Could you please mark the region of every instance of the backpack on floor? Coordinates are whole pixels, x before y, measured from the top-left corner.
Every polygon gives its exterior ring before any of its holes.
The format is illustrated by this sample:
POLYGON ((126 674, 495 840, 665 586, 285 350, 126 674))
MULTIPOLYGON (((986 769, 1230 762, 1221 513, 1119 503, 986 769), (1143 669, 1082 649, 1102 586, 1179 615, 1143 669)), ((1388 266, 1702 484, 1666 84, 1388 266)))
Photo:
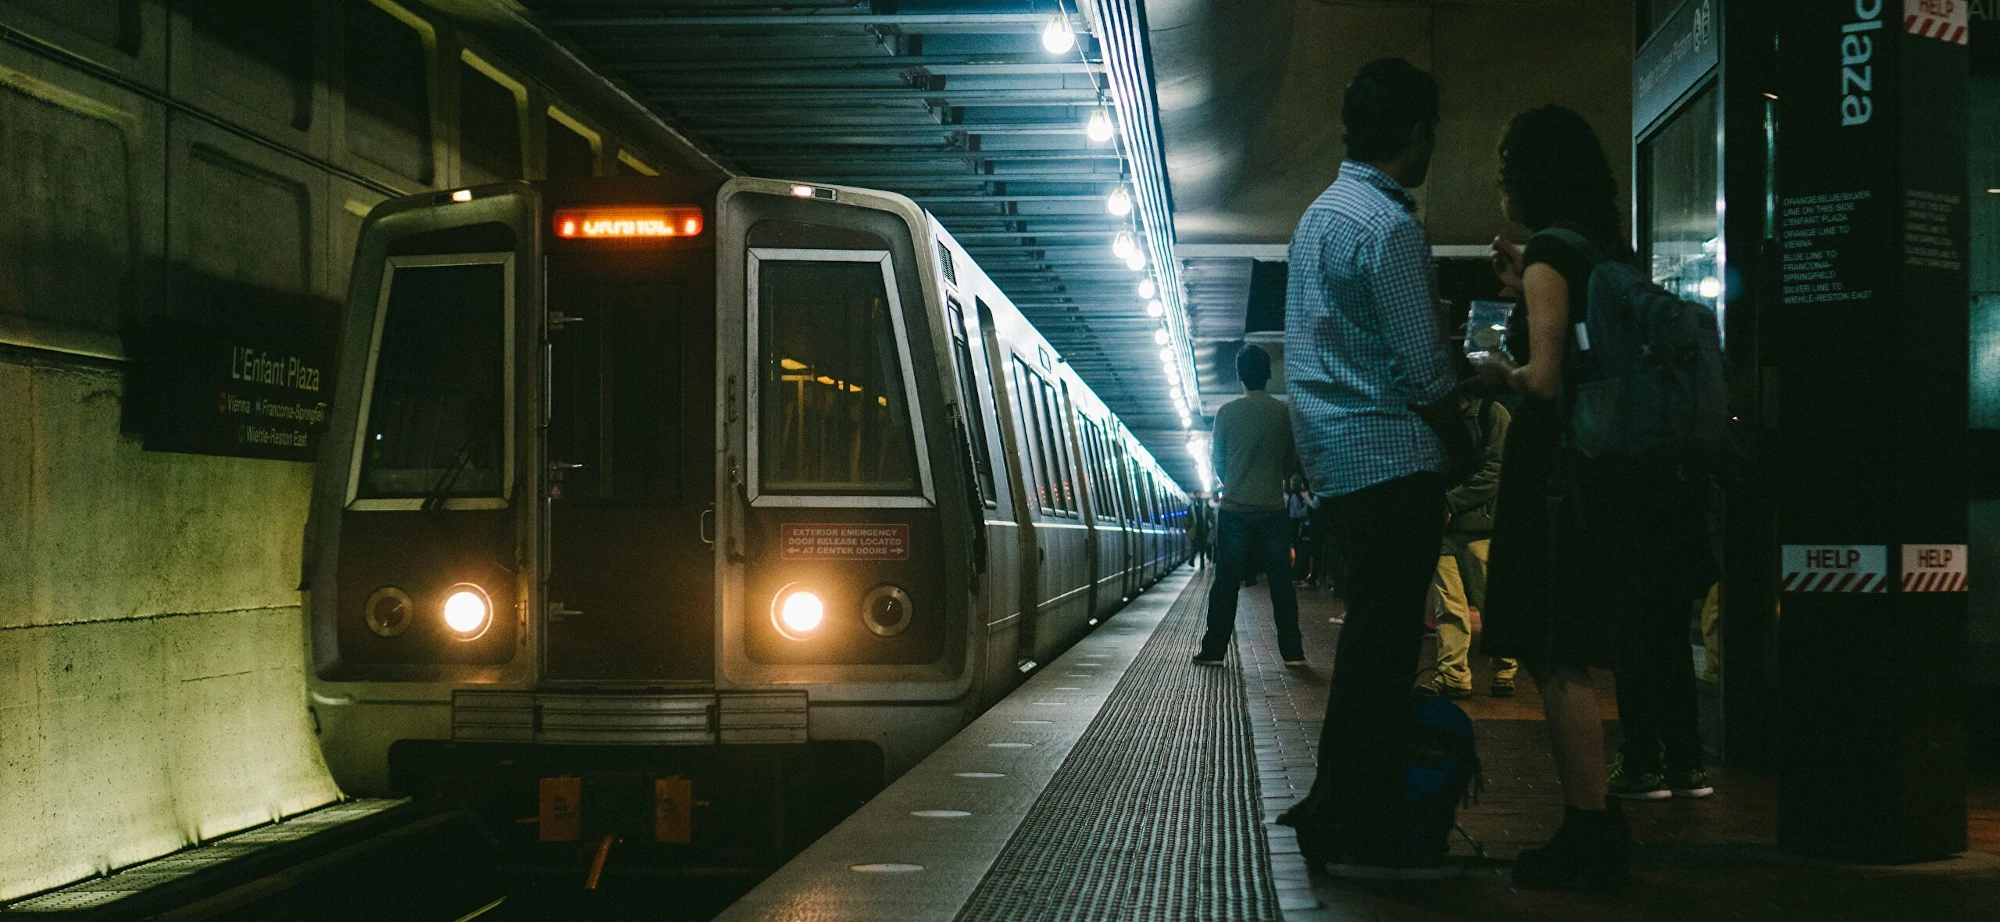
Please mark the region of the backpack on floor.
POLYGON ((1559 227, 1541 232, 1570 246, 1594 264, 1588 283, 1586 316, 1571 319, 1574 330, 1567 367, 1576 380, 1565 413, 1569 421, 1565 435, 1568 445, 1586 458, 1635 458, 1663 456, 1707 467, 1721 462, 1729 451, 1727 388, 1716 312, 1708 306, 1670 294, 1635 266, 1609 258, 1583 235, 1559 227))
POLYGON ((1449 837, 1456 825, 1456 811, 1462 803, 1469 803, 1477 790, 1483 787, 1471 720, 1459 707, 1443 697, 1419 697, 1416 702, 1403 769, 1403 802, 1396 814, 1396 833, 1403 845, 1420 855, 1442 855, 1449 851, 1449 837))

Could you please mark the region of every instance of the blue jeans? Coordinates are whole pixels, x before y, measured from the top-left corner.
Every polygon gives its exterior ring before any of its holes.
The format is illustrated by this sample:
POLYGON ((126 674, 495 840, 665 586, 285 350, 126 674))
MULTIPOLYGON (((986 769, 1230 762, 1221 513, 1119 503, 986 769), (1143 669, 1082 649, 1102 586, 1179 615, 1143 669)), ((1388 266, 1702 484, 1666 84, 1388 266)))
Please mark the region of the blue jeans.
POLYGON ((1290 549, 1290 518, 1284 510, 1240 511, 1226 509, 1218 511, 1216 564, 1209 601, 1207 629, 1200 650, 1204 657, 1220 658, 1226 651, 1235 626, 1238 597, 1246 573, 1262 573, 1267 579, 1282 659, 1303 659, 1296 594, 1291 580, 1290 549))

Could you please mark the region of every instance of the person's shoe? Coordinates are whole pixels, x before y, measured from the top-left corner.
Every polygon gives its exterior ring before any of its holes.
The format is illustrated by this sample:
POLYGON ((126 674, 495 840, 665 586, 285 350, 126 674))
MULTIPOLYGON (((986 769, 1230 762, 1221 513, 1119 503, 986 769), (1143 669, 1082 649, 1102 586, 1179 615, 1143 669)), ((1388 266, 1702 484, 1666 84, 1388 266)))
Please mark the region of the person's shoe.
POLYGON ((1473 697, 1473 691, 1469 686, 1463 687, 1450 685, 1440 680, 1433 680, 1433 682, 1417 687, 1417 694, 1429 697, 1442 697, 1452 700, 1467 700, 1473 697))
POLYGON ((1635 771, 1625 764, 1622 754, 1614 761, 1608 780, 1608 792, 1612 797, 1625 800, 1661 800, 1670 798, 1672 794, 1667 785, 1664 773, 1656 770, 1648 771, 1635 771))
POLYGON ((1198 653, 1193 656, 1191 661, 1195 664, 1209 666, 1220 666, 1223 662, 1224 656, 1219 654, 1213 656, 1203 653, 1198 653))
POLYGON ((1667 786, 1673 796, 1697 799, 1705 798, 1713 795, 1715 791, 1708 773, 1702 768, 1696 767, 1689 769, 1672 771, 1667 777, 1667 786))
POLYGON ((1606 809, 1589 811, 1566 807, 1564 823, 1546 846, 1521 851, 1512 873, 1513 885, 1524 889, 1567 889, 1614 890, 1628 883, 1631 842, 1629 829, 1618 800, 1607 800, 1606 809))
POLYGON ((1308 662, 1302 653, 1297 655, 1291 655, 1283 657, 1283 665, 1287 667, 1303 667, 1308 665, 1308 662))
POLYGON ((1497 677, 1492 680, 1490 688, 1490 695, 1495 698, 1510 698, 1514 696, 1516 691, 1515 679, 1510 677, 1506 678, 1497 677))

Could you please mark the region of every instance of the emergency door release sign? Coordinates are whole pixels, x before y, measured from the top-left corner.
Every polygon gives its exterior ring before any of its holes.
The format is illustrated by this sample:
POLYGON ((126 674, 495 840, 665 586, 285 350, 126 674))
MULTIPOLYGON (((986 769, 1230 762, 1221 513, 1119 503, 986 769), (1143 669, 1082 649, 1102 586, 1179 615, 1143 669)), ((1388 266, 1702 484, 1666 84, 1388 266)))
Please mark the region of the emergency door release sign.
POLYGON ((1905 592, 1966 592, 1967 554, 1966 545, 1937 544, 1907 544, 1902 546, 1901 590, 1905 592))
POLYGON ((898 523, 783 523, 780 527, 781 558, 795 560, 808 559, 831 560, 907 561, 910 557, 910 525, 898 523))
POLYGON ((1784 545, 1782 551, 1782 571, 1780 592, 1825 592, 1886 593, 1887 550, 1885 545, 1784 545))

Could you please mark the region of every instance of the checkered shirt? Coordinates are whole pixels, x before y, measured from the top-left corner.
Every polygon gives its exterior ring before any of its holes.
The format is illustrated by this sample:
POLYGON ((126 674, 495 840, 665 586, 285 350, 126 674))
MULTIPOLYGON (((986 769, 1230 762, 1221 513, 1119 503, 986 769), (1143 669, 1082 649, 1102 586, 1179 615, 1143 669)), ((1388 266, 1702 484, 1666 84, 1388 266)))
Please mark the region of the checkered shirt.
POLYGON ((1436 403, 1450 394, 1456 382, 1439 312, 1435 266, 1425 233, 1413 216, 1414 203, 1397 181, 1368 164, 1346 161, 1336 181, 1316 199, 1303 216, 1289 246, 1285 366, 1299 455, 1313 489, 1321 495, 1342 495, 1414 473, 1447 469, 1443 445, 1411 407, 1436 403))

